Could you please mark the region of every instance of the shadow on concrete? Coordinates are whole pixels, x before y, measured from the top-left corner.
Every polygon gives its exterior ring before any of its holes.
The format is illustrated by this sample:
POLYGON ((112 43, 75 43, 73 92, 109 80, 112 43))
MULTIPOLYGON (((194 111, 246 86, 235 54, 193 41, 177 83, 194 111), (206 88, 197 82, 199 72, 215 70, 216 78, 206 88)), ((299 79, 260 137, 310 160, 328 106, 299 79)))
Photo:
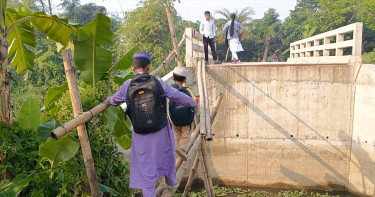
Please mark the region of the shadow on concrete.
MULTIPOLYGON (((347 187, 354 188, 349 181, 349 177, 344 176, 327 162, 323 160, 315 153, 307 147, 301 142, 297 139, 293 138, 290 138, 291 134, 251 102, 248 99, 235 89, 224 79, 212 69, 209 67, 207 67, 207 73, 213 77, 219 84, 244 104, 251 110, 263 119, 269 124, 277 130, 306 153, 312 158, 316 160, 319 164, 323 166, 333 174, 335 178, 347 182, 347 187)), ((277 104, 300 122, 312 131, 317 135, 323 139, 327 138, 321 135, 309 125, 304 121, 276 100, 271 97, 255 84, 249 80, 240 73, 233 68, 228 68, 254 87, 254 89, 260 92, 277 104)), ((337 151, 343 155, 345 155, 349 161, 351 156, 347 157, 346 154, 339 149, 327 140, 324 141, 329 144, 337 151)), ((314 182, 314 180, 309 179, 306 177, 302 177, 309 181, 314 182)), ((350 149, 349 145, 347 149, 350 149)), ((284 167, 284 173, 286 170, 284 167)), ((343 140, 347 140, 347 138, 343 140)))

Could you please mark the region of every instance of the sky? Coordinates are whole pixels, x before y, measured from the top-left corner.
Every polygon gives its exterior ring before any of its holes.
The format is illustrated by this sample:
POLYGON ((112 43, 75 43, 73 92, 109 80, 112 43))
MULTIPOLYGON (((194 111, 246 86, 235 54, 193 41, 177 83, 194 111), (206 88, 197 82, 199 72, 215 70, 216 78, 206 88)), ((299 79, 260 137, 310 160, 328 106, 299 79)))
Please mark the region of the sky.
MULTIPOLYGON (((202 21, 204 18, 204 11, 209 10, 212 16, 216 18, 221 18, 221 15, 215 13, 215 11, 220 10, 226 8, 230 11, 241 10, 246 7, 250 7, 254 9, 255 13, 251 18, 258 19, 263 17, 265 11, 266 11, 270 8, 275 8, 277 13, 280 15, 279 19, 284 20, 290 14, 290 10, 293 10, 296 4, 297 0, 180 0, 181 3, 175 2, 175 7, 178 12, 183 19, 195 22, 196 20, 202 21)), ((94 2, 95 4, 105 6, 109 12, 115 12, 120 14, 120 17, 122 12, 130 11, 137 7, 139 0, 80 0, 81 4, 85 4, 87 3, 94 2)), ((52 3, 54 8, 57 8, 57 5, 62 1, 58 0, 53 0, 52 3)))

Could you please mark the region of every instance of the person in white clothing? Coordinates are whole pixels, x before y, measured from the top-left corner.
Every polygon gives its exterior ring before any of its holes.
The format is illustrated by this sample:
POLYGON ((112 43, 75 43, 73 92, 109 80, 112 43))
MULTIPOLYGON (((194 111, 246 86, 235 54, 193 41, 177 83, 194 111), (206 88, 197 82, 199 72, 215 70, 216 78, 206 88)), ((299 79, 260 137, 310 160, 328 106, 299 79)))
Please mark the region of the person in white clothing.
POLYGON ((243 51, 242 45, 241 45, 240 41, 242 36, 243 30, 242 26, 241 25, 238 21, 235 20, 236 15, 233 12, 230 16, 230 21, 227 22, 223 28, 222 33, 222 39, 225 35, 229 42, 229 48, 232 53, 232 63, 236 63, 240 62, 239 58, 238 57, 237 52, 243 51))
POLYGON ((216 27, 213 20, 211 19, 210 18, 210 14, 209 10, 204 12, 205 16, 205 20, 202 22, 201 22, 199 30, 202 35, 203 33, 203 38, 205 57, 205 61, 207 65, 208 63, 208 45, 210 46, 213 58, 215 64, 219 64, 220 63, 217 59, 216 48, 215 50, 216 36, 216 32, 215 34, 216 27))

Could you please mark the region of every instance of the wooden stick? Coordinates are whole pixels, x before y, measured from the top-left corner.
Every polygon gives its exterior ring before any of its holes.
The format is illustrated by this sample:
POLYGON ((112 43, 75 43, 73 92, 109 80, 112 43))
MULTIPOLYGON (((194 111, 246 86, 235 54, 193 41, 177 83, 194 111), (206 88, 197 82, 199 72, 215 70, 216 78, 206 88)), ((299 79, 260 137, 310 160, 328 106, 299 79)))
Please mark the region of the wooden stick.
POLYGON ((215 195, 212 181, 210 169, 209 170, 208 163, 206 145, 206 141, 202 140, 204 141, 201 144, 201 151, 203 160, 202 161, 204 165, 206 176, 207 176, 208 186, 207 190, 210 190, 211 196, 212 197, 216 196, 215 195))
POLYGON ((200 112, 200 131, 201 135, 206 135, 206 126, 205 109, 205 97, 203 89, 202 74, 202 68, 205 63, 203 63, 203 60, 199 60, 201 61, 198 61, 198 66, 197 79, 199 92, 200 98, 199 106, 200 112))
POLYGON ((173 23, 173 19, 170 10, 170 6, 169 4, 166 8, 166 12, 168 20, 169 27, 172 38, 172 42, 173 44, 176 57, 176 61, 177 61, 179 67, 182 67, 182 64, 180 55, 176 37, 175 28, 173 23))
POLYGON ((227 62, 227 60, 229 52, 229 46, 227 49, 226 56, 224 62, 227 62))
MULTIPOLYGON (((187 169, 190 165, 192 160, 196 155, 195 153, 196 153, 197 146, 200 146, 202 140, 202 136, 200 135, 199 134, 199 123, 197 127, 191 136, 189 143, 186 150, 188 158, 187 162, 183 162, 183 160, 179 158, 177 158, 176 162, 177 176, 176 174, 178 186, 179 185, 183 175, 183 172, 187 171, 187 169)), ((215 118, 219 107, 221 103, 223 95, 223 93, 220 93, 218 98, 214 106, 214 110, 212 110, 211 118, 213 122, 215 118)), ((173 193, 170 193, 170 191, 165 191, 164 186, 165 188, 165 182, 164 184, 160 184, 157 189, 157 196, 161 195, 162 191, 163 193, 163 188, 166 193, 165 195, 168 196, 168 193, 171 197, 172 196, 176 189, 174 189, 173 193)), ((170 190, 172 189, 167 189, 170 190)))
POLYGON ((202 168, 203 174, 203 178, 205 187, 207 194, 208 197, 211 197, 212 195, 211 190, 209 185, 210 185, 208 180, 208 176, 207 176, 205 163, 203 162, 203 158, 201 150, 198 154, 199 154, 200 160, 201 162, 200 163, 202 168))
MULTIPOLYGON (((212 122, 213 122, 215 118, 219 107, 221 103, 223 97, 223 93, 220 93, 218 98, 215 103, 212 111, 211 112, 211 118, 212 122)), ((189 142, 186 149, 186 152, 190 152, 189 151, 197 137, 199 133, 200 125, 200 123, 199 123, 196 128, 191 135, 189 142)), ((177 158, 176 163, 176 169, 178 169, 181 165, 183 161, 181 158, 177 158)), ((190 159, 192 159, 191 157, 190 159)))
POLYGON ((204 104, 205 112, 206 134, 207 134, 206 138, 208 141, 212 141, 213 139, 212 129, 211 126, 210 111, 208 97, 208 93, 206 79, 206 66, 207 65, 203 64, 202 69, 202 79, 203 83, 204 101, 205 99, 204 104))
POLYGON ((200 155, 201 155, 199 150, 198 149, 198 154, 196 154, 193 165, 192 170, 190 172, 188 180, 185 187, 184 192, 182 196, 183 197, 188 197, 188 194, 191 188, 191 186, 193 182, 195 174, 196 173, 199 161, 199 159, 200 155))
MULTIPOLYGON (((88 180, 92 196, 95 197, 99 197, 100 193, 99 186, 97 180, 95 168, 90 146, 85 125, 83 124, 77 127, 77 129, 84 161, 86 171, 88 176, 88 180)), ((77 81, 75 74, 75 70, 71 52, 69 48, 69 50, 63 50, 62 53, 64 65, 65 72, 67 79, 70 94, 73 108, 74 116, 77 117, 82 113, 82 106, 78 88, 77 81)))
MULTIPOLYGON (((173 50, 164 61, 156 68, 149 74, 151 75, 155 75, 159 73, 162 69, 163 68, 170 63, 175 56, 175 52, 173 50)), ((181 48, 186 37, 184 33, 183 37, 178 45, 178 49, 182 49, 181 48)))
POLYGON ((51 132, 51 139, 54 141, 64 136, 71 131, 76 128, 80 125, 84 124, 84 123, 89 121, 93 117, 105 110, 110 106, 109 102, 106 100, 88 111, 83 113, 77 117, 61 126, 58 127, 51 132))

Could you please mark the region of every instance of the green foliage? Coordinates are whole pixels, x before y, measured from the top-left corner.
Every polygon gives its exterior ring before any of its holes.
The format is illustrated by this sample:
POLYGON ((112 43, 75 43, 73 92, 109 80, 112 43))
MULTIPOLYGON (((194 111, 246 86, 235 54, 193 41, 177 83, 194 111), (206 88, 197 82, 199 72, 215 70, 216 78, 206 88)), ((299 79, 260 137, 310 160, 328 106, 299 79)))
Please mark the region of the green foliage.
POLYGON ((43 12, 35 12, 31 15, 35 17, 36 18, 31 19, 32 24, 40 31, 44 33, 44 34, 48 36, 48 38, 61 44, 64 46, 67 46, 69 42, 70 38, 70 36, 76 29, 68 24, 68 20, 64 19, 61 19, 54 15, 55 16, 49 16, 47 15, 43 12))
POLYGON ((0 183, 0 197, 17 197, 22 190, 23 189, 29 184, 30 178, 26 175, 22 174, 18 174, 12 181, 5 181, 0 183))
POLYGON ((68 90, 68 88, 67 81, 60 86, 58 86, 50 87, 47 92, 46 98, 44 104, 46 110, 49 111, 52 109, 56 107, 56 106, 55 102, 59 99, 61 98, 62 94, 68 90))
POLYGON ((113 34, 111 30, 111 22, 109 18, 102 14, 99 14, 95 19, 83 27, 78 29, 78 36, 77 40, 74 40, 74 60, 77 67, 82 71, 83 80, 87 83, 94 85, 106 75, 110 68, 112 63, 112 53, 108 50, 101 46, 109 46, 113 45, 113 34))
POLYGON ((42 142, 45 142, 48 138, 53 130, 59 126, 61 124, 54 119, 53 119, 41 124, 38 128, 38 132, 37 130, 39 140, 42 142))
POLYGON ((29 99, 31 100, 28 100, 23 104, 19 114, 18 121, 25 129, 30 130, 36 131, 38 127, 40 124, 41 119, 40 118, 41 114, 40 109, 38 103, 33 99, 29 99))
POLYGON ((362 56, 362 62, 364 63, 375 64, 375 48, 372 52, 364 53, 362 56))
MULTIPOLYGON (((9 130, 0 130, 0 138, 2 142, 2 146, 0 146, 0 152, 7 155, 0 165, 1 174, 8 170, 14 175, 25 174, 30 175, 30 181, 28 186, 23 189, 21 196, 35 196, 38 194, 44 194, 44 196, 89 196, 90 192, 85 171, 83 158, 81 154, 76 154, 70 159, 65 162, 55 163, 53 168, 45 167, 49 165, 49 160, 38 155, 38 148, 43 146, 39 140, 37 131, 26 130, 19 126, 17 120, 9 130)), ((120 196, 129 196, 128 180, 129 168, 128 164, 122 162, 121 154, 118 151, 116 145, 108 131, 103 126, 99 127, 95 123, 89 124, 90 138, 90 144, 95 162, 99 182, 104 186, 106 192, 114 194, 117 192, 121 194, 120 196)), ((77 134, 73 132, 66 137, 77 139, 77 134)), ((0 185, 4 185, 9 183, 9 181, 2 181, 0 185)), ((55 142, 59 143, 59 140, 55 142)), ((67 157, 65 156, 59 158, 67 157)))
POLYGON ((134 53, 140 50, 138 46, 135 46, 124 54, 116 63, 113 67, 114 68, 118 70, 125 70, 123 71, 129 70, 132 64, 132 57, 134 53))
POLYGON ((107 119, 107 123, 108 127, 112 134, 115 138, 116 142, 123 148, 126 149, 130 148, 131 144, 131 123, 129 119, 130 118, 125 118, 125 114, 121 107, 116 107, 112 106, 107 109, 108 118, 107 119))
POLYGON ((48 159, 50 163, 52 168, 55 163, 64 162, 72 158, 77 152, 80 146, 79 141, 73 137, 69 135, 67 135, 56 141, 52 141, 49 137, 46 142, 42 143, 39 150, 39 155, 48 159))
MULTIPOLYGON (((17 69, 17 73, 21 73, 22 71, 27 69, 32 70, 34 66, 34 61, 35 55, 33 50, 36 45, 36 34, 29 21, 24 21, 15 26, 9 33, 8 37, 9 49, 8 56, 11 60, 11 64, 13 68, 17 69)), ((6 26, 10 26, 13 23, 21 19, 23 17, 20 15, 25 15, 30 14, 26 11, 23 11, 23 6, 19 6, 18 12, 12 8, 8 8, 6 12, 6 26)))
POLYGON ((117 85, 122 85, 126 80, 131 78, 135 76, 135 74, 132 70, 128 70, 126 73, 118 75, 115 75, 113 78, 114 83, 119 84, 117 85))
MULTIPOLYGON (((121 44, 117 47, 123 51, 115 52, 120 55, 137 45, 141 50, 145 50, 151 54, 153 59, 152 70, 162 63, 168 55, 173 49, 167 18, 165 10, 165 6, 167 3, 171 3, 171 13, 173 17, 178 43, 181 38, 184 31, 184 27, 182 27, 182 19, 178 16, 173 4, 173 1, 169 0, 148 0, 144 1, 141 1, 139 7, 131 11, 126 13, 122 26, 118 32, 121 39, 121 44)), ((177 65, 174 63, 165 68, 165 70, 172 70, 170 69, 177 65)), ((161 75, 168 73, 165 71, 161 71, 161 75)))

